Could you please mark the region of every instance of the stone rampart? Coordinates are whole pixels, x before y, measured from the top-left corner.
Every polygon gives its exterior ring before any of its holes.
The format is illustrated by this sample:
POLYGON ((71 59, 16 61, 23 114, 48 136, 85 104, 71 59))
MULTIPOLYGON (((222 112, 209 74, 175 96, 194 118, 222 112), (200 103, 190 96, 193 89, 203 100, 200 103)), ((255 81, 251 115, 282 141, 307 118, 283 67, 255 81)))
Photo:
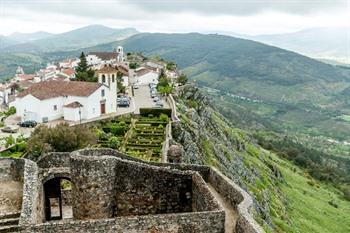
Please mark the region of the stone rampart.
POLYGON ((30 160, 24 159, 25 163, 24 168, 24 180, 23 195, 22 208, 20 217, 19 221, 19 225, 34 224, 40 222, 39 215, 40 210, 38 210, 38 203, 39 193, 38 189, 40 185, 38 181, 38 168, 36 163, 30 160))
POLYGON ((0 161, 0 181, 10 181, 8 180, 23 182, 24 176, 24 172, 25 162, 23 159, 5 158, 1 158, 0 161))
POLYGON ((215 168, 211 167, 210 172, 209 178, 209 182, 215 189, 218 192, 233 206, 237 209, 239 216, 237 223, 235 228, 237 233, 263 233, 264 231, 258 223, 254 219, 250 211, 253 205, 253 202, 249 194, 242 189, 231 180, 215 168))
POLYGON ((98 233, 102 232, 107 233, 156 233, 160 232, 165 233, 224 233, 224 222, 225 216, 223 210, 217 210, 218 211, 188 213, 152 215, 132 217, 120 217, 113 219, 107 219, 84 221, 74 221, 52 222, 41 224, 24 227, 20 230, 24 233, 74 233, 78 232, 91 233, 98 233))
POLYGON ((52 152, 43 155, 37 159, 37 163, 38 167, 42 169, 56 167, 69 167, 70 165, 70 153, 68 152, 52 152))

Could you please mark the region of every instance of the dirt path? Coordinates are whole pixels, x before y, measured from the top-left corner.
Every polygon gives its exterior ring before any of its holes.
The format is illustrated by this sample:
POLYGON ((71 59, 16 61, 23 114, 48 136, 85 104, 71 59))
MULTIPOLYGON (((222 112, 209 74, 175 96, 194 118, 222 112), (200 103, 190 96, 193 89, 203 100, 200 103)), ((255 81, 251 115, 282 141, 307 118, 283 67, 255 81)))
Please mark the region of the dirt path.
POLYGON ((21 209, 22 202, 23 188, 23 183, 15 181, 2 181, 4 182, 0 182, 0 213, 13 212, 20 211, 21 209))
POLYGON ((236 219, 237 221, 238 215, 236 211, 233 206, 226 201, 223 196, 216 191, 215 188, 208 183, 208 186, 210 190, 216 199, 223 207, 225 211, 225 233, 234 233, 235 231, 236 219))

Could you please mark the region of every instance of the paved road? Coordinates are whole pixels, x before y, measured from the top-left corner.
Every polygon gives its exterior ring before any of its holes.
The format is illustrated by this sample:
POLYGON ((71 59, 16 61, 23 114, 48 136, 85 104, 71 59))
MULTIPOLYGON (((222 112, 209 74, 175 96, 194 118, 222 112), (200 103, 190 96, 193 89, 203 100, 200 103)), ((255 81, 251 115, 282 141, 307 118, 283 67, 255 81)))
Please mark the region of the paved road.
MULTIPOLYGON (((156 108, 155 103, 151 97, 150 92, 149 86, 147 85, 143 85, 138 88, 139 89, 134 89, 134 93, 136 108, 135 113, 138 114, 140 113, 139 109, 142 108, 156 108)), ((165 100, 163 97, 162 102, 164 104, 164 108, 171 108, 165 100)))

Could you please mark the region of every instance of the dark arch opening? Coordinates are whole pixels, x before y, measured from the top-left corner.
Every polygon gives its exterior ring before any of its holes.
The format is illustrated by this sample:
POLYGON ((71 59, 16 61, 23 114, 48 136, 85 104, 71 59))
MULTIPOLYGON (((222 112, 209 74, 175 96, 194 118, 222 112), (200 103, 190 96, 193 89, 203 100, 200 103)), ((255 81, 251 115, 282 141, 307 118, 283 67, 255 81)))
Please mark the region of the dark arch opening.
POLYGON ((45 217, 46 221, 55 220, 68 219, 73 217, 72 210, 72 199, 71 195, 72 184, 70 178, 64 177, 56 177, 46 181, 44 184, 44 192, 45 200, 44 198, 45 208, 45 217))

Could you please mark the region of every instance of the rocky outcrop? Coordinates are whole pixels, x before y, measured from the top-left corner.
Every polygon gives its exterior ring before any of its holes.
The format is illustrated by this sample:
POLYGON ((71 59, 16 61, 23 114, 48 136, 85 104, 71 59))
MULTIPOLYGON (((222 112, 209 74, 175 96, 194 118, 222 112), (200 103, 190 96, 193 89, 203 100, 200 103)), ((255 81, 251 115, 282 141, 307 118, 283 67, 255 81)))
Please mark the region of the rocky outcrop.
MULTIPOLYGON (((247 146, 251 148, 254 143, 250 137, 239 132, 235 132, 231 129, 235 128, 212 107, 206 96, 202 94, 200 90, 192 86, 182 89, 180 93, 175 97, 178 104, 178 114, 181 121, 172 124, 173 139, 181 145, 182 153, 182 162, 187 163, 209 165, 217 168, 249 194, 250 202, 249 211, 259 222, 263 221, 265 226, 272 226, 269 210, 270 202, 268 195, 267 190, 262 190, 262 198, 258 201, 255 193, 252 193, 249 188, 256 185, 256 180, 262 180, 264 175, 259 170, 252 166, 247 166, 245 157, 251 152, 247 146)), ((282 178, 278 168, 265 164, 271 170, 269 174, 272 180, 279 182, 282 178)))

